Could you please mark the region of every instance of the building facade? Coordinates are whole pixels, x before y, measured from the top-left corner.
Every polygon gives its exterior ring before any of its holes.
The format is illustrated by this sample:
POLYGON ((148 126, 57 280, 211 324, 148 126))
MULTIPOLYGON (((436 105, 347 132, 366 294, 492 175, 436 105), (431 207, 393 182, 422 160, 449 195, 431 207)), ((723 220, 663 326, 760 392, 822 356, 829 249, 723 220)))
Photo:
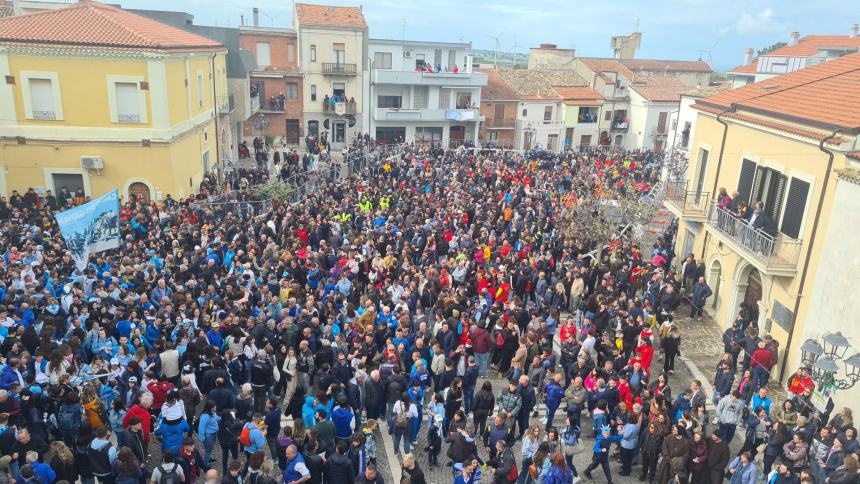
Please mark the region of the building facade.
POLYGON ((480 111, 483 119, 479 127, 479 143, 483 148, 502 149, 514 149, 517 143, 517 123, 518 93, 506 83, 495 69, 483 69, 479 71, 487 76, 487 85, 481 88, 481 98, 480 111))
MULTIPOLYGON (((859 315, 850 284, 841 287, 837 282, 851 276, 849 265, 857 266, 857 257, 845 244, 856 244, 856 230, 844 222, 856 217, 856 188, 851 173, 858 167, 856 151, 860 142, 860 118, 854 105, 860 97, 860 86, 856 81, 856 72, 860 65, 860 54, 852 54, 831 62, 697 100, 693 106, 698 112, 687 182, 668 185, 666 207, 680 218, 676 248, 679 263, 688 252, 705 263, 707 280, 714 293, 705 308, 723 328, 733 323, 743 302, 762 334, 770 335, 781 344, 780 361, 772 371, 775 378, 782 378, 801 365, 799 347, 807 337, 817 337, 840 328, 854 345, 860 344, 860 331, 845 322, 859 315), (748 221, 733 214, 732 206, 718 207, 714 194, 721 188, 739 193, 732 204, 761 202, 763 208, 748 221), (819 103, 822 96, 843 100, 835 103, 819 103), (833 231, 851 233, 850 242, 833 231), (837 260, 827 262, 827 253, 837 260)), ((857 391, 838 396, 844 402, 857 391)))
POLYGON ((210 171, 220 156, 215 118, 219 102, 227 93, 225 49, 220 43, 107 5, 89 1, 54 10, 0 19, 0 73, 7 80, 0 87, 0 137, 4 146, 0 193, 34 188, 41 192, 58 191, 62 186, 96 197, 118 187, 124 197, 133 194, 145 199, 159 199, 165 196, 184 197, 197 192, 204 174, 210 171), (87 29, 68 28, 85 25, 87 29))
POLYGON ((298 59, 303 78, 302 103, 306 134, 324 137, 329 141, 334 149, 341 149, 356 135, 364 132, 369 123, 365 106, 365 89, 369 66, 368 57, 368 28, 361 9, 357 7, 340 7, 295 3, 293 20, 298 42, 298 59))
POLYGON ((242 49, 253 55, 256 66, 250 73, 251 118, 244 123, 243 138, 250 144, 253 137, 266 136, 287 146, 298 147, 303 136, 303 81, 298 62, 298 45, 296 32, 292 29, 259 27, 258 12, 254 9, 253 25, 239 27, 242 49))
POLYGON ((477 140, 480 120, 481 88, 487 85, 487 74, 473 71, 469 44, 457 43, 424 42, 371 39, 368 44, 371 63, 371 74, 369 80, 369 132, 379 142, 390 143, 398 141, 445 141, 455 145, 477 140))

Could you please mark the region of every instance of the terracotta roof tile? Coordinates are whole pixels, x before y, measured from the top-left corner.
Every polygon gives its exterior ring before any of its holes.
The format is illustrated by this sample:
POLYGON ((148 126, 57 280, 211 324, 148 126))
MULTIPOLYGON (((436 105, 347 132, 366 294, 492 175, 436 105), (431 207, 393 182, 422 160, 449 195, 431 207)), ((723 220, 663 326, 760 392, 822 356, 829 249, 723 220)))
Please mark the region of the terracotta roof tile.
MULTIPOLYGON (((624 65, 614 59, 582 58, 581 61, 593 71, 602 75, 605 72, 615 72, 631 80, 634 78, 634 73, 624 65)), ((603 76, 607 81, 611 82, 610 78, 603 76)))
MULTIPOLYGON (((843 137, 830 138, 830 133, 806 129, 797 125, 776 120, 740 113, 733 113, 729 112, 721 116, 725 119, 735 119, 744 122, 773 129, 778 131, 818 141, 828 138, 827 144, 832 145, 839 145, 849 140, 843 137)), ((700 101, 691 105, 695 109, 713 114, 718 114, 724 110, 707 105, 703 105, 700 101)))
POLYGON ((822 129, 839 127, 845 129, 860 130, 860 53, 855 53, 821 64, 731 90, 700 100, 699 104, 718 109, 724 109, 735 103, 738 109, 758 112, 804 124, 813 124, 822 129))
POLYGON ((488 79, 487 86, 482 86, 481 91, 481 96, 482 100, 515 100, 519 98, 518 93, 510 86, 505 81, 494 69, 476 69, 477 72, 487 73, 488 79))
POLYGON ((10 17, 10 16, 14 15, 14 11, 12 6, 4 5, 0 5, 0 18, 10 17))
POLYGON ((523 99, 562 99, 553 87, 579 87, 589 85, 586 81, 573 71, 532 69, 502 69, 497 71, 498 75, 523 99))
POLYGON ((46 11, 0 19, 0 43, 78 46, 110 48, 137 48, 150 50, 169 51, 223 50, 221 43, 197 35, 115 7, 87 0, 61 9, 46 11))
POLYGON ((558 95, 562 97, 566 105, 577 106, 599 106, 603 104, 604 97, 600 95, 597 91, 589 87, 554 87, 554 89, 558 95))
POLYGON ((617 61, 636 73, 641 71, 656 72, 699 72, 708 73, 713 72, 709 65, 701 60, 690 61, 682 60, 667 60, 645 59, 626 59, 617 61))
POLYGON ((682 92, 682 95, 699 98, 707 97, 724 92, 731 89, 731 81, 724 81, 713 85, 692 89, 682 92))
POLYGON ((736 74, 753 75, 757 72, 757 67, 758 59, 754 59, 750 64, 742 65, 735 67, 728 71, 729 74, 736 74))
POLYGON ((363 15, 361 8, 355 7, 332 6, 324 5, 297 3, 295 6, 299 23, 305 25, 331 26, 344 27, 363 29, 367 28, 367 24, 363 15))
POLYGON ((799 39, 797 45, 792 46, 788 45, 767 53, 767 57, 808 57, 816 54, 819 48, 831 47, 842 48, 860 48, 860 36, 851 38, 847 35, 808 35, 799 39))
POLYGON ((647 100, 654 102, 676 102, 680 100, 681 93, 689 90, 689 86, 683 83, 680 78, 673 76, 637 76, 630 87, 647 100))

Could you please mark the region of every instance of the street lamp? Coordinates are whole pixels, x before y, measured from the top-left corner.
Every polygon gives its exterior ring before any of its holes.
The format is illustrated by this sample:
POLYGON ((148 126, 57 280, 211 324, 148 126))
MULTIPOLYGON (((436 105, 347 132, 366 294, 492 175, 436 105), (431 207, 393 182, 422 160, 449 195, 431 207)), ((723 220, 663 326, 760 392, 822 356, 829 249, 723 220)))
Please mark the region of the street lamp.
POLYGON ((830 387, 843 390, 853 387, 860 379, 860 353, 856 353, 848 358, 844 358, 851 344, 840 332, 826 334, 822 339, 823 344, 813 339, 807 339, 800 348, 802 362, 809 368, 811 377, 819 389, 830 387), (836 375, 839 369, 838 361, 843 361, 845 368, 845 378, 837 380, 836 375))

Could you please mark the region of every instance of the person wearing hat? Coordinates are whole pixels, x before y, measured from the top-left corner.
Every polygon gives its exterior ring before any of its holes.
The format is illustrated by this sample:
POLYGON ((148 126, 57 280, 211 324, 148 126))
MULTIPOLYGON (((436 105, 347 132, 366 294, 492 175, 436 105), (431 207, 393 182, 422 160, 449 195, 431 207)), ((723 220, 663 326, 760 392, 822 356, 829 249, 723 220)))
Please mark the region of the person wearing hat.
MULTIPOLYGON (((609 451, 613 443, 619 442, 623 439, 621 435, 611 435, 611 428, 607 425, 601 426, 601 432, 598 434, 592 449, 593 453, 591 464, 585 469, 584 474, 589 480, 594 480, 591 472, 600 466, 603 471, 608 483, 612 484, 612 478, 609 463, 609 451)), ((622 426, 619 426, 619 432, 622 426)))
POLYGON ((662 459, 658 465, 657 478, 658 482, 667 482, 679 474, 685 474, 689 452, 689 442, 686 436, 686 429, 681 425, 674 425, 671 429, 671 434, 664 438, 661 449, 661 455, 662 459))

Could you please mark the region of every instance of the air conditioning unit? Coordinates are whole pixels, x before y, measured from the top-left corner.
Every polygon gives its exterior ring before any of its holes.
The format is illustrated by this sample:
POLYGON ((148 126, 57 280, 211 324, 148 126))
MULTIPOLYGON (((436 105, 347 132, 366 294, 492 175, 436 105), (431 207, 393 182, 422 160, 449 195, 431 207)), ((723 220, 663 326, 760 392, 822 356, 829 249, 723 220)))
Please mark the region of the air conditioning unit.
POLYGON ((405 58, 411 58, 412 56, 412 52, 410 51, 404 51, 403 56, 405 58))
POLYGON ((95 170, 100 170, 104 168, 103 160, 101 156, 80 156, 80 164, 82 169, 95 170))

